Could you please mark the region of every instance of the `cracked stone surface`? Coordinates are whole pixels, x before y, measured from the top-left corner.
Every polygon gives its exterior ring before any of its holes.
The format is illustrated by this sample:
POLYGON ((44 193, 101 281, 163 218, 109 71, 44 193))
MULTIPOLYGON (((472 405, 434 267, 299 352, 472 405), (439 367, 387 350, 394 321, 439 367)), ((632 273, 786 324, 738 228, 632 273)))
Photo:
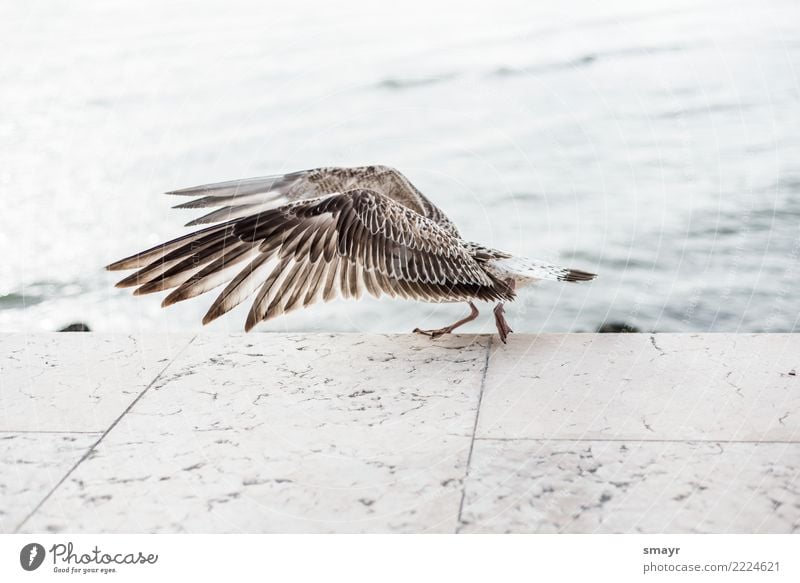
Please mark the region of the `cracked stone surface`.
POLYGON ((274 334, 129 337, 93 334, 0 335, 0 532, 792 532, 800 529, 800 335, 553 334, 511 336, 507 346, 488 336, 454 335, 433 341, 421 336, 274 334))
POLYGON ((432 344, 428 338, 351 335, 284 336, 257 334, 245 336, 198 338, 25 526, 24 531, 205 532, 454 531, 486 358, 488 339, 468 336, 444 338, 432 344))
POLYGON ((462 517, 461 532, 610 533, 791 533, 800 531, 800 443, 741 443, 601 441, 478 440, 475 444, 462 517))
POLYGON ((99 439, 100 433, 14 433, 0 432, 0 533, 11 533, 37 505, 59 482, 66 473, 89 449, 99 439))
POLYGON ((794 440, 800 437, 800 381, 790 372, 800 365, 800 335, 782 334, 656 334, 601 334, 555 335, 517 337, 505 349, 492 351, 478 427, 477 437, 547 439, 554 436, 561 438, 716 440, 794 440))
POLYGON ((105 335, 82 333, 63 333, 59 334, 0 334, 0 431, 47 431, 72 432, 105 430, 191 339, 193 335, 155 335, 145 336, 105 335))

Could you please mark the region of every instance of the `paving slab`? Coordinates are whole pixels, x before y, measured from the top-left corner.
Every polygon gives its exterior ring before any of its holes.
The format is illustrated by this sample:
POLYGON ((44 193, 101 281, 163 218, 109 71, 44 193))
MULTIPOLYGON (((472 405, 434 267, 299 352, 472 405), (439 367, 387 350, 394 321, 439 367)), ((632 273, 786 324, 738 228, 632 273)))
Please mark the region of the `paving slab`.
POLYGON ((0 531, 36 532, 794 532, 800 528, 800 380, 800 336, 711 334, 602 335, 582 334, 512 335, 507 346, 488 336, 448 336, 435 341, 414 335, 310 334, 191 335, 135 337, 91 334, 0 335, 0 531))
POLYGON ((74 333, 54 334, 0 334, 0 431, 14 432, 29 431, 69 432, 90 431, 104 431, 191 340, 192 334, 134 336, 108 334, 74 333))
POLYGON ((800 443, 732 443, 690 442, 498 440, 482 439, 475 442, 468 480, 460 532, 471 533, 791 533, 800 531, 800 443))
POLYGON ((513 337, 507 346, 496 347, 491 354, 477 433, 477 437, 524 438, 722 440, 799 440, 800 432, 800 334, 545 334, 513 337))
POLYGON ((487 355, 488 337, 452 336, 435 341, 419 336, 254 334, 243 336, 199 336, 25 525, 22 532, 451 532, 455 531, 487 355))
POLYGON ((11 533, 25 519, 81 458, 99 438, 99 433, 68 434, 62 433, 14 433, 0 432, 0 533, 11 533))

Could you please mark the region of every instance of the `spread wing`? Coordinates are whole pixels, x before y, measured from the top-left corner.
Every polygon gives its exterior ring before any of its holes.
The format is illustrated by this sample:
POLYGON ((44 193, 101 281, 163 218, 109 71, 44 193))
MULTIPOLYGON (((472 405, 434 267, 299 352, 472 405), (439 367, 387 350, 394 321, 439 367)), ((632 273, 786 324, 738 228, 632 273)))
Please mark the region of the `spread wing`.
POLYGON ((508 285, 483 269, 484 258, 469 245, 432 220, 380 193, 363 188, 299 201, 229 220, 163 244, 110 265, 111 270, 137 268, 137 272, 119 282, 118 287, 137 286, 136 295, 174 289, 163 301, 164 307, 195 296, 228 282, 202 321, 206 324, 227 312, 255 293, 255 297, 244 328, 248 331, 257 323, 321 300, 328 301, 340 295, 345 298, 358 298, 365 290, 377 298, 383 294, 424 301, 509 300, 515 295, 508 285))
POLYGON ((187 227, 243 217, 293 202, 356 189, 367 189, 381 194, 431 220, 454 236, 459 236, 457 229, 444 213, 426 197, 400 172, 387 166, 376 165, 359 167, 325 167, 286 174, 237 180, 188 188, 172 191, 166 194, 200 197, 174 208, 217 207, 215 210, 188 223, 187 227))

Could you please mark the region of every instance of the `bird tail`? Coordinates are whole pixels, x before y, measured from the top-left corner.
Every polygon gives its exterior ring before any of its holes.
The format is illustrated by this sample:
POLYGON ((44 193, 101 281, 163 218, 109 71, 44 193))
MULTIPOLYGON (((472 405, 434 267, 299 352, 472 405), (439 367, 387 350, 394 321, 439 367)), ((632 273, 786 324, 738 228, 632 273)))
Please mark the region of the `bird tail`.
POLYGON ((491 267, 508 276, 518 279, 535 281, 536 280, 550 280, 572 282, 590 281, 596 278, 596 274, 580 270, 563 267, 535 259, 512 256, 490 260, 491 267))

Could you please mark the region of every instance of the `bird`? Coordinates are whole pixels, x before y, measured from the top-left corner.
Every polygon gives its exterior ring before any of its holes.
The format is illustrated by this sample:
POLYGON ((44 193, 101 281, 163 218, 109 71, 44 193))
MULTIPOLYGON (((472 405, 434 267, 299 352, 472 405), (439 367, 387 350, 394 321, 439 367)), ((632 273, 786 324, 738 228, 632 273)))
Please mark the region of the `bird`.
POLYGON ((120 288, 135 287, 134 296, 170 291, 161 304, 166 307, 225 285, 202 319, 206 325, 255 295, 245 321, 245 332, 254 328, 257 324, 318 302, 337 298, 358 299, 365 293, 434 303, 464 302, 471 313, 446 327, 412 331, 436 339, 479 317, 476 301, 495 302, 493 310, 498 336, 504 344, 512 331, 505 317, 505 304, 516 299, 518 290, 541 280, 580 282, 595 279, 595 274, 522 257, 463 239, 454 223, 399 171, 384 164, 354 167, 324 167, 282 174, 235 180, 175 190, 166 194, 191 198, 173 209, 215 209, 187 223, 186 227, 203 227, 105 266, 109 271, 136 270, 115 285, 120 288))

